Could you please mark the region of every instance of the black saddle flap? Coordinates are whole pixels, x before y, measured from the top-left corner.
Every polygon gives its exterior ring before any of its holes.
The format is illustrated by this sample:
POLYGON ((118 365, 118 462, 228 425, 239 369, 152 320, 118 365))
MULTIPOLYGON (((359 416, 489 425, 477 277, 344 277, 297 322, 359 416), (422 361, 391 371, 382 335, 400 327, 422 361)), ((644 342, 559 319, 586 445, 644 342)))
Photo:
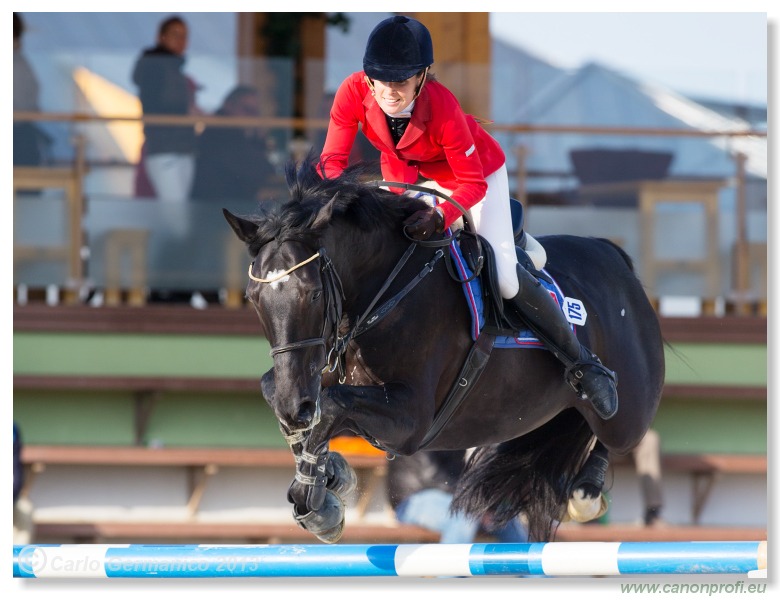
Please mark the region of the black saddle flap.
POLYGON ((463 230, 459 238, 460 250, 467 265, 472 272, 476 272, 480 259, 482 260, 480 275, 481 286, 484 306, 486 324, 500 323, 503 319, 503 302, 498 285, 498 280, 494 252, 491 245, 481 235, 463 230), (480 244, 476 243, 479 236, 480 244), (482 254, 480 257, 480 245, 482 254))

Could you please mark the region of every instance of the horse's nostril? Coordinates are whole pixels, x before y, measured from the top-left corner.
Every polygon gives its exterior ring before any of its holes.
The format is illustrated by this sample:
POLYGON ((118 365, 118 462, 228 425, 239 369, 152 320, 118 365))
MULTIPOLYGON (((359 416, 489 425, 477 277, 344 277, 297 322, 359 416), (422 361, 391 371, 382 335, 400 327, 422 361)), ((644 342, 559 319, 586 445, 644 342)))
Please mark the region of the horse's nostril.
POLYGON ((304 427, 308 427, 311 423, 315 413, 316 406, 315 402, 308 401, 301 403, 299 408, 296 420, 298 424, 304 427))

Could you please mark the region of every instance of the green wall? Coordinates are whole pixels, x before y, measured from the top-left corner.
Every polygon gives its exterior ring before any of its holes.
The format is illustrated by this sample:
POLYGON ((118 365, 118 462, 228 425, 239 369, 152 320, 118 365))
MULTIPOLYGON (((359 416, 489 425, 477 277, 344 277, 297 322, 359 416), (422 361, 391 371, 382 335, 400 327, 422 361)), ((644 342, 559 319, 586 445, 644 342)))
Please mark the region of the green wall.
MULTIPOLYGON (((253 447, 287 448, 272 412, 260 394, 189 394, 164 394, 153 406, 142 442, 149 445, 170 446, 253 447)), ((119 445, 133 445, 135 441, 134 401, 130 394, 116 393, 31 392, 23 391, 14 393, 14 418, 21 428, 26 443, 35 444, 119 445)))
MULTIPOLYGON (((258 378, 272 366, 268 344, 263 338, 246 336, 216 336, 41 333, 14 333, 14 374, 55 374, 228 377, 258 378)), ((259 392, 255 393, 162 393, 149 419, 144 442, 172 446, 243 446, 286 447, 274 418, 259 392)), ((23 390, 14 392, 14 418, 21 426, 27 443, 54 444, 133 444, 135 402, 132 394, 108 391, 63 392, 23 390)), ((677 398, 663 401, 653 425, 661 434, 665 452, 729 452, 764 453, 767 445, 766 402, 746 400, 710 400, 677 398)), ((767 346, 742 344, 677 344, 667 350, 667 383, 686 384, 767 386, 767 346)))
POLYGON ((14 363, 13 374, 73 374, 106 375, 236 377, 259 377, 272 366, 268 343, 264 338, 247 336, 211 336, 131 334, 28 333, 14 333, 13 341, 14 363))
POLYGON ((666 362, 666 382, 678 384, 735 385, 767 386, 767 347, 755 344, 705 344, 681 343, 666 348, 665 354, 666 362))
MULTIPOLYGON (((35 333, 24 332, 13 335, 14 374, 61 374, 238 377, 258 377, 272 366, 267 340, 259 337, 241 336, 213 336, 117 334, 35 333)), ((682 343, 666 348, 667 383, 725 385, 767 385, 767 346, 747 344, 704 344, 682 343)))

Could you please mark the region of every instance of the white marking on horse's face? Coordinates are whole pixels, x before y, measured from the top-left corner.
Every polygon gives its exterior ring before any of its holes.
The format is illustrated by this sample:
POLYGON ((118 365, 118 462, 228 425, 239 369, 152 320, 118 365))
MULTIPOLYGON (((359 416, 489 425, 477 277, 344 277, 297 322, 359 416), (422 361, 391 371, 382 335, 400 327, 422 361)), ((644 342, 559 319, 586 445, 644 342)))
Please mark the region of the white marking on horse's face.
POLYGON ((625 316, 625 312, 626 313, 625 309, 622 309, 621 312, 621 316, 625 316))
MULTIPOLYGON (((276 290, 280 284, 289 280, 291 275, 287 275, 277 280, 271 281, 270 285, 272 289, 276 290)), ((266 280, 270 280, 273 279, 285 271, 281 269, 277 269, 268 272, 265 277, 266 280)))

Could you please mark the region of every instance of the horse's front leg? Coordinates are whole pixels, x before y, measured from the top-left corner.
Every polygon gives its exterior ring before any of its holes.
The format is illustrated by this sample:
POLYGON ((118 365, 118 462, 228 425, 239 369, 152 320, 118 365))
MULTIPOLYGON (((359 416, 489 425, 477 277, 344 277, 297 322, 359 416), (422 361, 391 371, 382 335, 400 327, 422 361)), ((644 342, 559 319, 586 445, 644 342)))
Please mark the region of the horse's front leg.
POLYGON ((328 451, 327 444, 321 445, 313 452, 308 451, 308 442, 296 465, 295 477, 288 491, 288 500, 293 506, 293 516, 298 524, 325 543, 336 543, 341 537, 344 526, 345 504, 343 498, 356 488, 357 480, 354 470, 339 453, 328 451))
MULTIPOLYGON (((293 514, 298 524, 324 542, 333 543, 339 540, 343 532, 345 507, 343 497, 354 489, 356 482, 354 471, 340 454, 328 451, 328 441, 347 424, 359 431, 369 434, 378 430, 376 426, 384 424, 384 430, 390 430, 389 423, 396 424, 392 417, 391 406, 397 406, 410 396, 404 392, 393 397, 387 386, 349 386, 339 385, 323 389, 320 401, 322 407, 320 421, 310 432, 306 439, 296 470, 296 476, 288 491, 288 499, 293 505, 293 514)), ((401 439, 412 434, 414 430, 410 429, 400 436, 397 429, 395 437, 401 439)))

